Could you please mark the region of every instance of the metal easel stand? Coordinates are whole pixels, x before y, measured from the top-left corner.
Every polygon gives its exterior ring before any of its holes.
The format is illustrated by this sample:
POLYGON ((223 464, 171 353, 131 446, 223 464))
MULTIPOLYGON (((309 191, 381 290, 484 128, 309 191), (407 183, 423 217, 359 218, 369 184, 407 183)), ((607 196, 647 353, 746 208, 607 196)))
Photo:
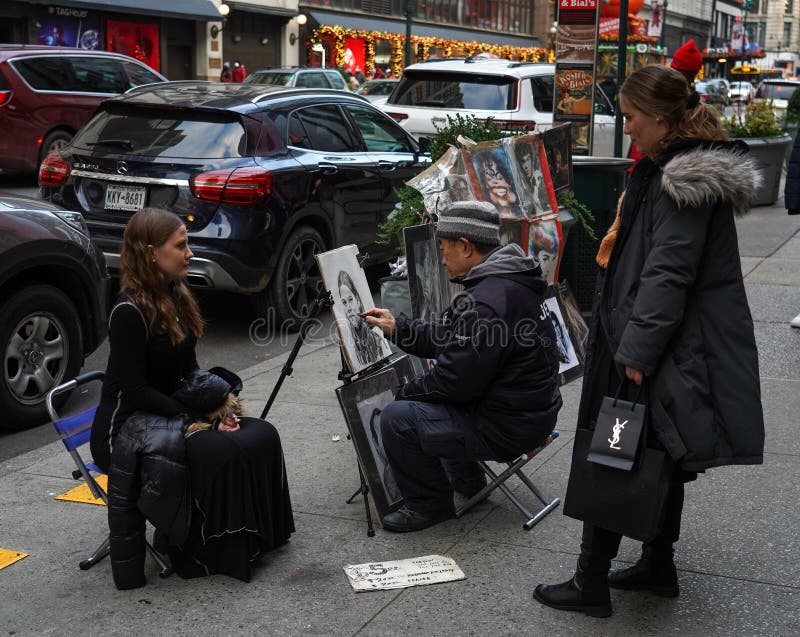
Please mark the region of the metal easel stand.
MULTIPOLYGON (((261 414, 260 419, 265 420, 286 378, 293 373, 293 365, 313 320, 325 309, 333 307, 333 299, 330 291, 322 291, 314 301, 307 317, 301 325, 298 336, 288 357, 282 368, 281 373, 261 414)), ((356 491, 346 502, 350 505, 359 494, 363 494, 367 523, 367 537, 374 537, 375 533, 368 499, 369 487, 359 463, 358 467, 360 486, 356 491)), ((338 374, 338 379, 345 384, 351 383, 353 375, 349 372, 345 357, 340 344, 341 369, 338 374)), ((351 441, 351 436, 348 432, 347 437, 351 441)))

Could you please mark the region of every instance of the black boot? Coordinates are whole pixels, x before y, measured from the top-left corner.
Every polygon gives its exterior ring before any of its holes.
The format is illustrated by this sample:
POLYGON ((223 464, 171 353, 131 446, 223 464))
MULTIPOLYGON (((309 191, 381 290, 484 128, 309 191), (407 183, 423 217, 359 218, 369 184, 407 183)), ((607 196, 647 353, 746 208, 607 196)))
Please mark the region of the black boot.
POLYGON ((645 545, 640 559, 633 566, 623 569, 616 569, 609 572, 608 583, 611 588, 626 590, 648 591, 662 597, 677 597, 679 593, 679 588, 676 569, 672 557, 672 549, 656 551, 653 547, 645 545))
POLYGON ((606 578, 603 574, 594 575, 584 571, 579 560, 575 575, 569 580, 563 583, 554 585, 540 584, 535 588, 533 596, 540 603, 559 610, 574 611, 582 612, 593 617, 609 617, 612 613, 609 588, 606 578))

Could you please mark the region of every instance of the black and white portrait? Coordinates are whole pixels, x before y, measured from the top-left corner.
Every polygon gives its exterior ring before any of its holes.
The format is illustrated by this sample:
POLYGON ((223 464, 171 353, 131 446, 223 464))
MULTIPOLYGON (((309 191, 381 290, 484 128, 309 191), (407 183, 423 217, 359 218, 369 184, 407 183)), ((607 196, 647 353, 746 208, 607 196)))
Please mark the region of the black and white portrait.
POLYGON ((529 216, 541 215, 552 211, 555 204, 555 194, 548 174, 546 178, 542 165, 541 154, 542 142, 538 135, 526 135, 513 138, 509 138, 510 148, 509 156, 513 158, 513 165, 522 201, 523 208, 529 216))
POLYGON ((350 245, 317 255, 317 260, 326 289, 330 291, 333 299, 333 311, 344 353, 352 373, 356 373, 392 355, 389 343, 377 327, 369 327, 362 315, 365 311, 375 307, 364 272, 357 260, 357 246, 350 245))
POLYGON ((542 132, 541 137, 544 146, 553 188, 556 193, 572 188, 572 124, 566 123, 542 132))
POLYGON ((569 332, 560 307, 557 296, 552 296, 546 299, 542 305, 543 316, 549 319, 552 323, 555 333, 556 339, 555 343, 559 358, 559 374, 563 374, 576 367, 580 366, 580 361, 572 344, 569 332))
POLYGON ((440 261, 440 256, 433 224, 405 227, 404 232, 408 268, 409 286, 413 317, 427 321, 436 321, 449 303, 446 272, 440 261))
POLYGON ((387 390, 379 394, 356 403, 360 415, 361 423, 364 427, 366 436, 376 465, 376 471, 389 502, 393 502, 403 498, 391 470, 386 453, 383 446, 380 424, 380 416, 384 408, 394 400, 394 396, 391 390, 387 390))

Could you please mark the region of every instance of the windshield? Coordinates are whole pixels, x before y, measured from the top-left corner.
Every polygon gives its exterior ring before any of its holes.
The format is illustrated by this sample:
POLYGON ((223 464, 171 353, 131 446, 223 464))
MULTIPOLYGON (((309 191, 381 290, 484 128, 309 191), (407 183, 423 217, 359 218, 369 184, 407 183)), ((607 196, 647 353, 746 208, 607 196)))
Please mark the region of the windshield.
POLYGON ((247 135, 244 126, 235 116, 228 114, 183 112, 125 108, 99 111, 79 132, 72 140, 73 147, 100 155, 104 153, 134 155, 150 157, 193 158, 233 158, 245 156, 247 135))
POLYGON ((767 99, 771 99, 788 100, 797 88, 799 84, 781 83, 764 83, 759 90, 759 97, 767 99))
POLYGON ((740 90, 746 90, 751 86, 750 83, 746 82, 736 82, 731 85, 732 90, 733 89, 740 90))
POLYGON ((492 110, 512 110, 516 104, 516 79, 509 77, 438 72, 415 72, 406 75, 401 81, 397 90, 390 99, 391 104, 407 106, 418 106, 449 109, 492 110))
POLYGON ((288 86, 294 73, 286 72, 279 72, 261 73, 257 72, 247 77, 244 83, 254 84, 288 86))

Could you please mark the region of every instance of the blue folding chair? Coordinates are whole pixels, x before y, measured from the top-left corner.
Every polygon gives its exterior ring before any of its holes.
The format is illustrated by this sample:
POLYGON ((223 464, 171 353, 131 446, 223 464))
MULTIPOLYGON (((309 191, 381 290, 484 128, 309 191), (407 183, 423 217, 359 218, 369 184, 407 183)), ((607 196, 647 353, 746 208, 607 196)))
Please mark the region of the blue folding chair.
MULTIPOLYGON (((79 376, 50 390, 46 397, 46 407, 49 415, 58 434, 77 467, 72 473, 72 477, 77 480, 83 479, 93 496, 108 505, 108 496, 91 473, 102 475, 106 473, 92 462, 85 462, 77 449, 90 442, 92 425, 97 409, 97 405, 79 413, 63 417, 57 413, 54 402, 56 396, 93 381, 103 381, 104 373, 100 371, 92 371, 79 376)), ((103 542, 92 555, 79 563, 80 570, 87 570, 105 558, 110 553, 110 541, 108 533, 103 542)), ((172 569, 148 541, 147 550, 160 567, 159 575, 163 578, 170 576, 172 569)))
POLYGON ((507 462, 508 468, 498 475, 485 461, 478 461, 479 465, 489 479, 486 486, 464 503, 456 512, 456 517, 460 517, 478 503, 487 498, 492 491, 499 488, 523 515, 527 521, 523 525, 524 530, 529 530, 540 521, 560 504, 560 498, 553 498, 550 502, 525 474, 522 470, 525 465, 556 439, 559 435, 558 431, 553 431, 541 446, 522 454, 517 459, 507 462), (542 504, 542 508, 535 515, 517 498, 505 484, 505 481, 515 474, 542 504))

